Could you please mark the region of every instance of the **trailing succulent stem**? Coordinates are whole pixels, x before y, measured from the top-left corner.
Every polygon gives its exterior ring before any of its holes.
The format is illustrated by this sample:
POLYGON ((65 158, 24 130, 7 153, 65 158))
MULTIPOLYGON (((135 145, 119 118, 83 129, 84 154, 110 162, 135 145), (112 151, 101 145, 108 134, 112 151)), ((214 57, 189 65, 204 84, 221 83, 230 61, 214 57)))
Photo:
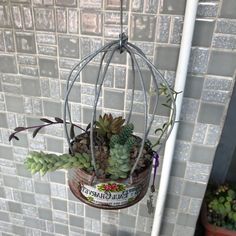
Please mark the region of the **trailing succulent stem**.
POLYGON ((59 155, 53 154, 49 154, 41 152, 31 152, 25 161, 25 164, 28 170, 30 170, 32 174, 38 173, 39 171, 41 175, 45 175, 47 172, 51 172, 60 169, 68 169, 77 167, 82 169, 86 169, 87 173, 93 170, 93 168, 91 165, 91 157, 86 153, 82 153, 84 154, 77 153, 73 156, 66 154, 59 155))
MULTIPOLYGON (((168 89, 166 85, 162 83, 161 82, 158 92, 159 96, 164 96, 166 99, 164 103, 162 105, 169 109, 171 113, 173 112, 173 108, 171 103, 173 102, 172 97, 176 102, 177 95, 181 93, 182 92, 176 92, 174 89, 170 88, 168 89)), ((156 146, 161 145, 161 142, 164 136, 168 131, 174 124, 175 120, 174 122, 173 118, 171 114, 170 119, 170 120, 166 122, 160 127, 155 130, 155 134, 158 136, 157 140, 152 146, 152 148, 156 146)))
MULTIPOLYGON (((59 124, 63 124, 64 122, 61 118, 55 117, 55 121, 50 120, 45 118, 41 118, 40 120, 45 123, 41 125, 37 125, 28 127, 17 127, 13 130, 16 132, 11 133, 11 135, 9 137, 9 141, 11 141, 14 137, 14 139, 19 140, 19 139, 16 135, 17 133, 31 129, 34 129, 33 135, 33 139, 35 137, 42 128, 52 125, 59 124)), ((79 126, 75 124, 72 124, 70 122, 66 122, 66 124, 71 124, 71 129, 70 132, 71 136, 74 136, 74 127, 76 127, 84 131, 85 131, 84 129, 79 126)), ((73 138, 75 137, 70 137, 73 138)))

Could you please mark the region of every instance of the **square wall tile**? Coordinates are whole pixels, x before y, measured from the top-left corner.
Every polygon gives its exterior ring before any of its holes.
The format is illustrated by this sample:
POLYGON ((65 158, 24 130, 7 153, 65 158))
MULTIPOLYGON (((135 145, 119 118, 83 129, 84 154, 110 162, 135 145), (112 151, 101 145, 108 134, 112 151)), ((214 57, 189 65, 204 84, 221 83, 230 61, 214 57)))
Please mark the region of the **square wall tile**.
POLYGON ((0 62, 1 60, 0 67, 0 72, 3 73, 13 73, 13 74, 17 73, 17 69, 16 60, 14 56, 10 55, 0 55, 0 62))
POLYGON ((32 79, 26 78, 22 78, 21 81, 22 87, 22 91, 24 95, 33 96, 37 96, 37 97, 41 95, 40 83, 39 79, 32 79))
POLYGON ((7 117, 6 118, 6 113, 0 113, 0 127, 7 128, 8 128, 7 117))
POLYGON ((216 33, 229 34, 234 34, 235 36, 236 32, 236 22, 235 20, 227 19, 218 19, 217 22, 216 33))
POLYGON ((20 203, 13 202, 9 201, 8 204, 9 211, 12 212, 22 214, 22 207, 20 203))
POLYGON ((168 194, 166 200, 165 207, 168 208, 178 209, 178 208, 180 197, 176 195, 168 194))
POLYGON ((77 37, 69 36, 71 37, 63 36, 58 36, 59 56, 60 55, 62 57, 68 57, 79 58, 79 38, 77 37))
POLYGON ((200 76, 198 76, 188 75, 187 78, 185 87, 184 96, 187 97, 196 99, 200 99, 202 91, 204 80, 204 78, 200 76))
POLYGON ((24 227, 16 225, 13 225, 12 227, 13 229, 12 230, 15 235, 24 236, 26 235, 26 229, 24 227))
POLYGON ((52 201, 53 207, 54 209, 62 211, 67 212, 67 202, 63 200, 53 198, 52 201))
POLYGON ((7 110, 11 112, 22 113, 24 112, 23 99, 21 96, 17 96, 5 95, 7 110))
POLYGON ((191 123, 181 121, 179 124, 179 127, 177 135, 177 139, 185 141, 191 141, 193 133, 194 125, 195 124, 191 123))
POLYGON ((56 223, 55 226, 55 232, 59 234, 68 235, 68 225, 65 225, 56 223))
POLYGON ((56 30, 55 29, 54 11, 53 9, 35 8, 34 10, 35 22, 35 26, 37 30, 52 31, 56 30))
POLYGON ((53 152, 63 153, 64 149, 63 141, 64 140, 55 138, 47 137, 46 140, 47 146, 47 150, 53 152))
POLYGON ((223 114, 225 109, 225 106, 223 105, 213 104, 205 103, 201 103, 199 112, 198 117, 198 122, 202 123, 213 124, 217 125, 221 124, 222 118, 223 118, 223 114))
POLYGON ((111 224, 103 223, 102 226, 102 231, 104 234, 111 235, 116 235, 117 233, 117 226, 111 224))
POLYGON ((81 74, 82 74, 82 81, 85 83, 93 84, 94 85, 97 79, 98 73, 99 68, 98 65, 97 65, 89 64, 91 65, 87 65, 83 70, 81 74))
POLYGON ((206 146, 193 144, 190 156, 190 161, 195 162, 206 164, 212 164, 213 160, 214 160, 216 148, 214 147, 208 147, 206 146))
POLYGON ((171 176, 179 177, 183 178, 185 174, 186 166, 186 162, 182 161, 180 161, 174 160, 172 166, 171 172, 171 176))
POLYGON ((212 50, 209 62, 208 69, 208 74, 217 75, 227 76, 231 76, 234 74, 236 66, 236 52, 227 52, 212 50), (224 62, 224 64, 222 67, 222 62, 224 62))
POLYGON ((145 15, 141 14, 133 14, 131 17, 131 23, 130 27, 131 31, 131 38, 132 40, 145 41, 154 41, 155 37, 156 21, 156 16, 145 15))
POLYGON ((169 14, 180 15, 184 15, 185 8, 186 4, 186 0, 181 0, 177 1, 173 0, 167 0, 163 1, 160 11, 162 12, 160 13, 169 14))
POLYGON ((179 54, 179 47, 171 46, 158 46, 155 51, 155 59, 154 61, 155 65, 158 69, 165 70, 175 71, 177 67, 178 58, 179 54))
MULTIPOLYGON (((139 72, 136 70, 134 70, 134 74, 131 68, 130 70, 129 68, 128 73, 128 89, 132 89, 133 87, 133 76, 135 76, 135 90, 142 90, 141 79, 139 75, 139 72)), ((151 72, 150 71, 142 70, 141 71, 144 82, 145 89, 148 91, 150 87, 151 76, 151 72)))
POLYGON ((195 198, 203 198, 204 196, 207 185, 205 184, 193 182, 187 181, 186 180, 184 184, 183 195, 195 198))
POLYGON ((28 204, 35 205, 36 204, 35 201, 35 195, 31 193, 21 192, 21 198, 23 202, 28 204))
POLYGON ((224 0, 222 3, 222 5, 220 15, 221 18, 225 18, 236 19, 236 14, 235 16, 236 8, 236 1, 232 0, 224 0))
POLYGON ((179 213, 177 218, 177 222, 180 226, 181 225, 192 227, 195 227, 197 219, 197 216, 190 215, 190 214, 179 213))
POLYGON ((61 184, 65 184, 65 172, 63 171, 54 171, 56 172, 51 172, 50 175, 50 181, 53 182, 61 184))
POLYGON ((164 222, 161 227, 161 235, 166 236, 172 236, 173 234, 174 228, 174 224, 169 223, 165 222, 164 222))
POLYGON ((95 209, 89 206, 86 206, 85 209, 85 216, 91 218, 98 220, 102 219, 101 218, 101 210, 99 209, 95 209))
POLYGON ((133 216, 121 213, 120 214, 119 225, 128 227, 135 228, 135 219, 137 219, 133 216))
POLYGON ((36 193, 50 195, 51 191, 50 192, 50 187, 49 183, 45 183, 41 182, 43 183, 39 182, 35 182, 35 191, 36 193))
POLYGON ((39 60, 39 66, 40 72, 40 76, 56 78, 58 78, 58 70, 57 61, 56 59, 42 58, 41 57, 37 60, 39 60))
POLYGON ((190 57, 188 68, 188 72, 190 72, 194 74, 204 74, 207 72, 207 68, 209 55, 209 49, 207 48, 192 48, 191 52, 190 57))
POLYGON ((49 101, 44 100, 43 102, 44 114, 45 116, 58 117, 62 117, 62 112, 61 103, 49 101))
POLYGON ((73 226, 74 226, 82 228, 84 227, 84 219, 85 218, 72 215, 69 215, 70 225, 73 226))
POLYGON ((103 31, 102 29, 103 21, 103 16, 101 12, 96 11, 92 12, 86 11, 81 11, 81 32, 83 34, 94 35, 101 36, 103 31))
POLYGON ((205 21, 196 21, 193 38, 192 45, 193 46, 210 47, 213 35, 213 33, 215 25, 215 21, 211 22, 205 21))
POLYGON ((10 214, 2 211, 0 211, 0 220, 6 222, 10 222, 9 215, 10 214))
POLYGON ((123 110, 124 108, 124 92, 122 91, 114 90, 110 90, 106 89, 105 91, 104 89, 104 107, 107 108, 115 109, 119 110, 123 110))
POLYGON ((32 54, 36 53, 35 38, 35 37, 33 33, 28 33, 16 32, 16 40, 17 52, 22 53, 28 53, 32 54))
POLYGON ((40 219, 52 221, 52 210, 51 210, 44 208, 40 208, 39 206, 38 210, 39 216, 40 219))

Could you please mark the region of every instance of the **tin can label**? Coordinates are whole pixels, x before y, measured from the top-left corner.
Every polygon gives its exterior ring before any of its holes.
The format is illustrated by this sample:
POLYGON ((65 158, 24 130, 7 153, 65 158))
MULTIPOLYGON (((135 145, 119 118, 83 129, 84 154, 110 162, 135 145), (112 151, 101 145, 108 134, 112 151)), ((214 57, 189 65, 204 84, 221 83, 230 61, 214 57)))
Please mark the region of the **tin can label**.
POLYGON ((140 193, 142 189, 140 185, 132 186, 128 186, 124 184, 113 182, 110 182, 106 183, 100 183, 94 186, 86 185, 82 185, 81 188, 81 192, 84 197, 89 201, 98 204, 103 204, 115 206, 123 205, 128 203, 134 200, 140 193))

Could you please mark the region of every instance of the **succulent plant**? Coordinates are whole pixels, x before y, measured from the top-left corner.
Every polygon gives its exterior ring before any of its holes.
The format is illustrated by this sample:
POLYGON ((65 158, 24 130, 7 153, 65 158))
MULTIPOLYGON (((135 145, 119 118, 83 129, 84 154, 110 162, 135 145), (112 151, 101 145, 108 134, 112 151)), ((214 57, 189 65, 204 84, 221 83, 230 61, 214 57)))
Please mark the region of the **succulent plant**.
POLYGON ((121 116, 114 118, 113 117, 111 114, 104 114, 102 117, 100 114, 98 122, 97 120, 96 123, 96 131, 100 134, 110 139, 110 137, 114 134, 115 134, 119 133, 125 121, 121 116))
POLYGON ((41 152, 31 152, 25 161, 26 168, 30 170, 32 174, 38 173, 39 171, 41 175, 45 175, 47 172, 51 172, 54 171, 58 169, 68 169, 76 167, 83 169, 85 169, 89 172, 93 170, 93 168, 91 165, 91 157, 86 153, 82 153, 84 154, 77 153, 73 156, 72 156, 68 154, 59 155, 53 154, 48 154, 41 152))
POLYGON ((208 213, 208 222, 217 226, 226 228, 232 230, 236 230, 236 189, 227 185, 219 185, 217 189, 213 189, 213 190, 208 189, 207 193, 206 198, 208 213))
POLYGON ((115 146, 114 147, 110 149, 110 156, 108 160, 108 165, 109 165, 106 171, 108 175, 109 174, 110 174, 110 178, 114 180, 121 178, 127 178, 131 168, 130 161, 130 152, 127 146, 125 145, 115 144, 115 146))
POLYGON ((124 125, 121 130, 119 134, 120 139, 120 143, 123 144, 125 144, 127 140, 131 137, 132 134, 134 129, 134 125, 131 123, 127 123, 129 124, 124 125))
MULTIPOLYGON (((95 163, 97 170, 97 176, 100 178, 112 177, 110 179, 127 178, 131 168, 134 164, 137 158, 139 151, 141 139, 133 135, 134 125, 131 123, 123 125, 125 120, 120 116, 115 118, 110 114, 106 114, 99 117, 99 119, 96 123, 94 130, 95 137, 94 138, 95 163)), ((94 166, 92 165, 92 161, 90 147, 90 134, 91 124, 85 130, 80 128, 85 132, 75 137, 74 136, 74 127, 81 128, 75 124, 72 124, 71 137, 73 139, 72 146, 72 151, 76 155, 65 154, 59 155, 40 152, 31 152, 26 159, 25 164, 32 174, 39 172, 43 175, 58 169, 68 169, 76 167, 84 170, 90 174, 94 171, 94 166)), ((33 136, 34 138, 41 129, 50 125, 65 123, 62 119, 55 117, 55 121, 44 118, 40 119, 44 124, 36 126, 26 127, 17 127, 11 135, 10 140, 14 138, 17 139, 16 133, 30 129, 34 129, 33 136)), ((152 152, 151 147, 145 144, 144 150, 136 168, 138 172, 147 166, 150 165, 152 156, 150 153, 152 152)))
POLYGON ((132 135, 134 127, 135 126, 131 123, 124 125, 121 129, 121 130, 118 134, 114 135, 111 136, 110 141, 110 147, 112 148, 116 145, 114 144, 119 144, 123 145, 127 144, 127 145, 130 151, 132 147, 135 143, 135 139, 132 135))

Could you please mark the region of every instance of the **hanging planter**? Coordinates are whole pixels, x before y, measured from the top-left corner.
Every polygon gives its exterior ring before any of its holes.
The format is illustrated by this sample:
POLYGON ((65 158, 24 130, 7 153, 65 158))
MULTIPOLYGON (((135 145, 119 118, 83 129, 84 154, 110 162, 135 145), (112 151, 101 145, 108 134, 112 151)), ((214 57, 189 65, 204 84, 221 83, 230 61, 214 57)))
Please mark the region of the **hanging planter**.
POLYGON ((138 137, 132 134, 134 127, 132 123, 122 125, 125 120, 120 117, 113 119, 112 114, 101 116, 97 122, 94 134, 95 149, 94 151, 96 167, 96 173, 93 169, 92 162, 90 146, 90 133, 84 133, 76 137, 72 144, 72 150, 76 153, 83 153, 79 160, 81 167, 69 170, 69 186, 74 195, 87 204, 97 207, 107 209, 118 209, 132 205, 141 199, 145 194, 148 188, 152 166, 152 161, 153 151, 150 145, 146 142, 139 161, 132 177, 129 176, 133 165, 134 165, 137 160, 139 150, 142 140, 138 137))
MULTIPOLYGON (((79 63, 73 67, 67 81, 64 108, 64 115, 63 119, 56 117, 53 121, 42 117, 43 125, 27 127, 17 127, 14 132, 10 135, 9 140, 14 138, 18 140, 17 133, 30 129, 34 129, 33 138, 44 127, 56 124, 63 124, 69 148, 69 152, 61 155, 39 152, 31 152, 26 159, 25 164, 32 174, 39 172, 43 175, 50 171, 54 171, 58 169, 68 169, 68 183, 71 190, 76 197, 87 204, 96 207, 106 209, 119 209, 133 205, 142 199, 147 192, 154 160, 155 160, 154 180, 158 163, 158 153, 161 146, 169 136, 175 121, 175 101, 177 93, 169 87, 167 82, 162 75, 146 57, 144 53, 136 46, 128 42, 127 36, 122 32, 119 39, 109 43, 86 57, 79 63), (123 119, 123 117, 113 117, 111 114, 97 115, 97 106, 107 71, 114 55, 117 51, 120 53, 126 53, 130 59, 132 71, 132 83, 130 109, 123 119), (91 120, 86 129, 81 128, 79 125, 72 122, 69 104, 69 96, 75 82, 79 81, 82 70, 97 56, 101 56, 99 68, 95 84, 94 105, 91 120), (134 89, 138 79, 142 87, 144 110, 144 118, 143 122, 144 126, 142 138, 133 134, 135 126, 131 123, 135 96, 134 89), (153 145, 147 138, 156 114, 160 95, 162 98, 162 105, 169 109, 170 115, 168 120, 154 128, 157 138, 153 145), (142 70, 140 68, 140 61, 148 68, 151 74, 153 87, 151 91, 147 91, 142 70), (148 106, 150 96, 154 97, 154 105, 152 109, 148 106), (75 136, 74 128, 78 128, 82 130, 82 134, 75 136), (67 127, 70 126, 70 133, 67 127)), ((121 24, 122 22, 122 7, 121 9, 121 24)), ((154 191, 154 183, 151 190, 154 191)))

